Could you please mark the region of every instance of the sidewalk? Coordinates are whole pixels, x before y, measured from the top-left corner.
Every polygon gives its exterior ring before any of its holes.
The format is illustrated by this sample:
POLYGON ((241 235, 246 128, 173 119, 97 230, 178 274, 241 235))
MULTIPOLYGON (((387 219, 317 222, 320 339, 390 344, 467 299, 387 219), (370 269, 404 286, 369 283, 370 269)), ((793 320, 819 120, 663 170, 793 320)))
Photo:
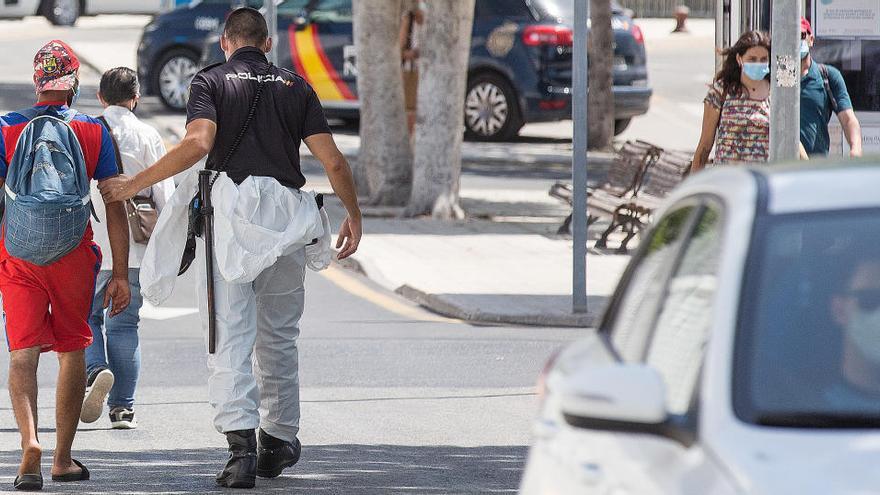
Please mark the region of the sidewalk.
MULTIPOLYGON (((570 237, 554 234, 569 209, 545 194, 541 196, 532 191, 491 191, 470 190, 462 189, 462 205, 469 214, 478 216, 459 222, 396 218, 399 210, 365 209, 364 240, 348 267, 361 271, 379 284, 441 315, 477 323, 585 327, 595 326, 628 260, 629 256, 595 253, 588 254, 587 282, 589 310, 588 314, 573 314, 571 310, 572 244, 570 237)), ((327 203, 334 225, 341 219, 344 213, 337 199, 331 198, 327 203)), ((593 240, 601 230, 601 226, 595 226, 590 236, 593 240)))

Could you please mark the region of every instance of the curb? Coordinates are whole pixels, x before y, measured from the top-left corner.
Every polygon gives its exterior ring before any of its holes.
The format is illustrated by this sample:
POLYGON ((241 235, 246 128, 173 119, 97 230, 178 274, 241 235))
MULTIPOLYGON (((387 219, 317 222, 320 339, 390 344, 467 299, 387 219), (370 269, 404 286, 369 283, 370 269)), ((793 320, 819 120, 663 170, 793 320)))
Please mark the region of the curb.
MULTIPOLYGON (((426 293, 409 285, 405 284, 392 290, 402 297, 421 306, 430 311, 439 315, 464 321, 469 323, 491 325, 504 324, 526 326, 543 326, 577 328, 586 328, 595 326, 599 321, 598 314, 594 313, 578 314, 524 314, 520 315, 485 312, 481 311, 469 311, 450 302, 437 295, 426 293)), ((341 262, 334 258, 332 262, 339 267, 357 273, 386 288, 390 288, 388 284, 375 276, 375 270, 364 270, 364 263, 351 257, 341 262)))
POLYGON ((470 311, 462 308, 445 300, 441 297, 421 291, 408 285, 403 285, 395 290, 396 293, 440 315, 473 323, 484 324, 508 324, 513 325, 582 328, 592 327, 599 321, 595 313, 565 315, 561 314, 509 314, 486 312, 478 310, 470 311))

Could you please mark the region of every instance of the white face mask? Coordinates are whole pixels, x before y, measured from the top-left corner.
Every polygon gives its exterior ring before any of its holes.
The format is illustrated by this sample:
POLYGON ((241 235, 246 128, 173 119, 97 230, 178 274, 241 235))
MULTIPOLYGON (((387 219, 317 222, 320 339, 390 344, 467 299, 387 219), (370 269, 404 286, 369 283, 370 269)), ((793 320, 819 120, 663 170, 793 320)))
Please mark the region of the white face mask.
POLYGON ((880 366, 880 308, 871 311, 865 312, 860 309, 853 315, 845 329, 846 338, 860 353, 874 365, 880 366))

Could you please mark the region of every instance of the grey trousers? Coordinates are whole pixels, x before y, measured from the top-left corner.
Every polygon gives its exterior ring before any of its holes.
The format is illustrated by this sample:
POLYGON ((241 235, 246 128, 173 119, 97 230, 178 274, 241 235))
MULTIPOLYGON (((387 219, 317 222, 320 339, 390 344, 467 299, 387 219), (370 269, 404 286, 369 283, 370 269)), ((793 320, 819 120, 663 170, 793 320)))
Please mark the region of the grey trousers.
MULTIPOLYGON (((253 283, 231 284, 223 281, 215 267, 216 353, 208 356, 209 379, 208 383, 209 401, 215 412, 214 425, 219 433, 260 427, 272 436, 290 442, 298 434, 300 417, 297 339, 299 335, 299 322, 304 306, 305 249, 300 250, 282 257, 272 266, 263 271, 253 283)), ((207 337, 206 289, 203 245, 200 240, 199 305, 204 332, 207 337)))

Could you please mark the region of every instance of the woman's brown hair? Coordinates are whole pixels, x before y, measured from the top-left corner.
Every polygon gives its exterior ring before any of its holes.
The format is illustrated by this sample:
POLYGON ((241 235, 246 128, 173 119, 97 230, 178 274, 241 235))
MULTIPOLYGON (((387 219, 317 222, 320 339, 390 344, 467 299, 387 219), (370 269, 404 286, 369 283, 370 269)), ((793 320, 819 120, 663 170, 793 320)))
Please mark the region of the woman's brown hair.
POLYGON ((771 41, 769 35, 760 31, 750 31, 743 34, 733 46, 722 51, 721 54, 725 58, 720 70, 715 76, 714 81, 720 84, 725 94, 738 94, 742 92, 743 88, 741 81, 741 77, 742 69, 737 60, 737 56, 741 57, 750 49, 757 46, 766 48, 769 54, 771 47, 771 41))

